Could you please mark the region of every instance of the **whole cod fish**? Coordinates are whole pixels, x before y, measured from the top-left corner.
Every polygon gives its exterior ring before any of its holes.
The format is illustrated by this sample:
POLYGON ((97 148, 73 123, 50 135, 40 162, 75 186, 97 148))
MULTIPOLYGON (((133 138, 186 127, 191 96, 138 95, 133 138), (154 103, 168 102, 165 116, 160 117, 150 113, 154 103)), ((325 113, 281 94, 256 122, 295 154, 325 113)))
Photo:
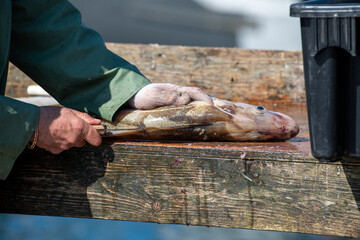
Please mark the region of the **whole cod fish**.
POLYGON ((102 134, 106 136, 127 139, 168 140, 197 141, 282 141, 290 139, 296 136, 299 132, 299 128, 296 122, 290 117, 280 113, 269 111, 260 106, 255 106, 242 103, 237 103, 218 99, 214 99, 214 106, 201 101, 192 102, 187 105, 162 107, 150 110, 144 110, 126 109, 121 111, 115 122, 103 122, 106 128, 102 134))

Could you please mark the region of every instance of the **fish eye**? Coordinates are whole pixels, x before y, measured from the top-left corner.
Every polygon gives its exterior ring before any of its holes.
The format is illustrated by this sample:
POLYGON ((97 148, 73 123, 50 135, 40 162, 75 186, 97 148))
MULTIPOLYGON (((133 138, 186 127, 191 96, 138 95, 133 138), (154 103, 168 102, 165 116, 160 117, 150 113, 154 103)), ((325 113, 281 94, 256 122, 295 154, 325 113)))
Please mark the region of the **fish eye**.
POLYGON ((265 108, 261 106, 257 106, 256 109, 259 113, 264 113, 265 112, 265 108))

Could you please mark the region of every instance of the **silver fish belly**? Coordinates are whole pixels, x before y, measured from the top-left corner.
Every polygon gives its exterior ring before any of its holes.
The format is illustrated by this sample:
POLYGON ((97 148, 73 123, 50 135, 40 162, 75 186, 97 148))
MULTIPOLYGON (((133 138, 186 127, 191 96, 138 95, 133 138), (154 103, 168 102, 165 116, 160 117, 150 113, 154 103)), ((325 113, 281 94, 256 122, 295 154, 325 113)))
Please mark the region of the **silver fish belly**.
POLYGON ((214 99, 214 106, 208 104, 204 102, 196 101, 187 105, 162 107, 150 110, 142 110, 126 109, 121 111, 115 122, 104 122, 108 130, 105 134, 110 137, 115 137, 123 139, 166 140, 197 141, 282 141, 290 139, 296 136, 299 132, 299 128, 296 122, 290 117, 280 113, 268 111, 262 107, 216 99, 214 99))

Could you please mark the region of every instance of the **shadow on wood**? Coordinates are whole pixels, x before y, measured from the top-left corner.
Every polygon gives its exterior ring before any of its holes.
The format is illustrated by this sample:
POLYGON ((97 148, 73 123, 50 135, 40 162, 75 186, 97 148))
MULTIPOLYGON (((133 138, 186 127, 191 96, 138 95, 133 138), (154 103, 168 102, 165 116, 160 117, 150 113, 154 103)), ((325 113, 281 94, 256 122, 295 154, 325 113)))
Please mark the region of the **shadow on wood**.
MULTIPOLYGON (((82 217, 136 221, 254 229, 354 237, 360 237, 360 213, 359 209, 360 189, 360 162, 348 160, 341 162, 321 162, 311 156, 305 98, 301 53, 288 51, 258 51, 254 50, 199 48, 192 47, 107 44, 113 51, 134 63, 151 79, 183 85, 200 87, 219 98, 260 104, 268 109, 285 113, 298 121, 301 131, 297 137, 287 142, 158 142, 104 141, 100 147, 75 148, 56 156, 38 149, 34 151, 26 150, 17 161, 9 178, 0 184, 0 212, 60 216, 82 217)), ((13 68, 9 82, 14 84, 14 90, 25 88, 19 74, 13 68)))
MULTIPOLYGON (((356 203, 358 211, 359 211, 360 214, 360 183, 359 179, 360 173, 360 168, 355 166, 352 166, 347 164, 343 164, 343 169, 347 179, 347 181, 352 191, 354 199, 355 200, 354 203, 356 203)), ((360 161, 358 160, 353 160, 356 162, 360 163, 360 161)), ((358 163, 357 166, 359 165, 358 163)))
POLYGON ((298 152, 301 145, 309 145, 309 142, 243 143, 203 142, 129 142, 123 141, 109 142, 105 141, 99 148, 87 147, 80 149, 75 148, 56 156, 38 149, 34 151, 26 150, 19 159, 9 178, 0 184, 0 212, 42 215, 77 217, 193 225, 280 231, 354 237, 360 237, 358 227, 360 216, 354 197, 358 198, 360 190, 356 184, 360 181, 359 164, 355 162, 333 163, 323 163, 311 157, 309 153, 298 152), (345 173, 352 177, 347 180, 345 173))
POLYGON ((87 187, 105 175, 106 168, 108 163, 113 161, 114 155, 111 147, 107 145, 103 145, 99 148, 94 148, 88 147, 87 150, 80 149, 76 152, 76 156, 70 151, 66 151, 59 155, 55 156, 43 150, 38 149, 32 150, 27 150, 18 158, 12 171, 6 181, 0 181, 0 187, 1 191, 0 200, 0 212, 5 213, 17 213, 41 215, 62 216, 74 216, 91 218, 92 214, 87 194, 87 187), (14 189, 18 194, 14 195, 14 189), (89 148, 92 149, 89 155, 89 148))

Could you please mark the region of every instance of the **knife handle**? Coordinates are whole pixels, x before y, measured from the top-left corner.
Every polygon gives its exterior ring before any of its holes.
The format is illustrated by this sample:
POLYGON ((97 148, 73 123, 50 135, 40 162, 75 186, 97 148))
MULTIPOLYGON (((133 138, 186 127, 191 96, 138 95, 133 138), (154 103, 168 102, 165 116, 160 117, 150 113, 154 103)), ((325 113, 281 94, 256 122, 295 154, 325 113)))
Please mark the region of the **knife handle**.
POLYGON ((107 129, 106 125, 92 125, 92 127, 96 129, 101 136, 105 136, 106 135, 106 131, 107 129))

